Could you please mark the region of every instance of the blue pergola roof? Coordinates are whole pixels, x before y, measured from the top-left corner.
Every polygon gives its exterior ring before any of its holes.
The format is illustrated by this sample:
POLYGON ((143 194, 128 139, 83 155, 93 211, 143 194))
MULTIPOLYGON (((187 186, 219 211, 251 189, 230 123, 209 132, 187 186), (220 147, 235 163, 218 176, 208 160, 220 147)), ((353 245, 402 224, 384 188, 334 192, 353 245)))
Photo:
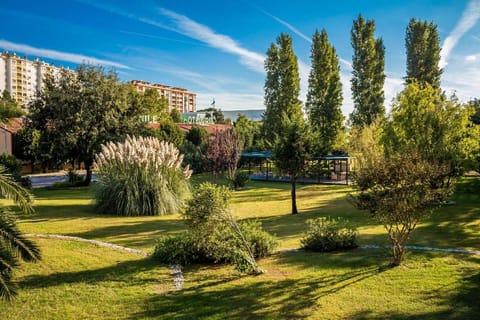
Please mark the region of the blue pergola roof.
MULTIPOLYGON (((247 158, 268 159, 270 159, 274 157, 274 153, 271 151, 255 151, 257 152, 252 152, 242 153, 241 156, 247 158)), ((342 160, 346 161, 352 158, 347 155, 327 155, 323 156, 316 156, 311 159, 318 160, 342 160)))
POLYGON ((267 159, 275 157, 272 151, 260 151, 258 152, 254 152, 242 153, 241 156, 247 158, 258 158, 267 159))

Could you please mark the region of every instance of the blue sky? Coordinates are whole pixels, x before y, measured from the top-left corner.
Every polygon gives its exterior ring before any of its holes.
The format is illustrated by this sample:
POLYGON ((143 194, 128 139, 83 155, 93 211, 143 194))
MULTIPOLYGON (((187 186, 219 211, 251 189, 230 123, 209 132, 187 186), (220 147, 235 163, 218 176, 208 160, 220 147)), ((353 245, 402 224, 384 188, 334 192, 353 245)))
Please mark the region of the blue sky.
POLYGON ((442 45, 443 89, 450 93, 454 91, 463 101, 480 95, 480 0, 364 1, 353 0, 321 1, 308 0, 286 1, 224 1, 217 0, 191 1, 106 1, 85 0, 59 1, 1 0, 0 7, 0 48, 73 68, 79 63, 88 62, 116 68, 122 81, 136 79, 186 88, 197 93, 197 108, 208 107, 214 96, 217 107, 227 110, 263 108, 263 88, 264 80, 263 61, 266 50, 282 31, 293 36, 295 52, 299 60, 303 99, 306 93, 310 59, 310 39, 315 30, 325 28, 341 60, 341 73, 344 91, 344 114, 348 115, 353 108, 350 94, 351 58, 350 31, 353 19, 360 13, 376 22, 376 34, 383 38, 386 49, 386 106, 402 87, 402 78, 405 74, 405 29, 411 17, 434 22, 438 25, 442 45))

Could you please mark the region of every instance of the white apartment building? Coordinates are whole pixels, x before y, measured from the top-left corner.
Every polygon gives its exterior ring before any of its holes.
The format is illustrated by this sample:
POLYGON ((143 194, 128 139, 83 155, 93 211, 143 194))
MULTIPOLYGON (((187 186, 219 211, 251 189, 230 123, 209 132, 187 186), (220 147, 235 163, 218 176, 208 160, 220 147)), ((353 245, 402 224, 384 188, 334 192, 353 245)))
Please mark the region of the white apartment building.
POLYGON ((34 61, 26 59, 28 57, 20 57, 13 53, 8 53, 7 51, 0 53, 0 93, 5 90, 9 91, 11 96, 16 100, 19 106, 26 108, 28 103, 35 98, 37 92, 41 91, 46 74, 58 75, 62 68, 57 67, 40 60, 37 57, 34 61))
POLYGON ((134 85, 138 92, 144 93, 146 89, 152 89, 157 90, 160 95, 161 96, 168 100, 169 106, 169 111, 175 108, 181 113, 192 112, 196 112, 196 94, 188 91, 183 88, 171 87, 166 85, 160 84, 152 84, 148 82, 139 80, 132 80, 130 83, 134 85))

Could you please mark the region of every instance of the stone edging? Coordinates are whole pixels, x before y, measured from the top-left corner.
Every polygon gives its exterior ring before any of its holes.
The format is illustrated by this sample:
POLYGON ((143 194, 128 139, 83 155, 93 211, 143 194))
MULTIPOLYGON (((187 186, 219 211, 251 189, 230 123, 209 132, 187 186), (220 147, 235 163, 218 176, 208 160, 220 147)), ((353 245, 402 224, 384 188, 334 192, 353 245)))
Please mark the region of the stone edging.
MULTIPOLYGON (((26 237, 30 237, 47 239, 51 239, 66 240, 87 243, 97 246, 118 250, 141 255, 145 257, 149 255, 145 251, 121 246, 110 243, 94 240, 71 236, 58 235, 54 234, 25 234, 26 237)), ((183 286, 184 278, 180 266, 176 265, 171 265, 169 266, 173 279, 173 285, 176 290, 181 290, 183 286)))
POLYGON ((87 239, 78 237, 52 234, 26 234, 23 236, 30 237, 52 239, 67 240, 92 244, 96 246, 111 248, 112 249, 124 251, 144 256, 148 256, 148 254, 142 250, 134 249, 117 245, 110 243, 94 240, 87 239))
MULTIPOLYGON (((406 248, 411 250, 428 251, 444 252, 457 253, 473 255, 480 255, 480 251, 472 250, 461 249, 451 248, 440 248, 423 246, 407 245, 406 248)), ((387 245, 383 246, 379 245, 361 245, 357 248, 364 249, 390 249, 391 247, 387 245)), ((288 249, 279 250, 274 253, 286 253, 304 251, 300 248, 286 248, 288 249)))
MULTIPOLYGON (((457 253, 467 254, 474 255, 480 255, 480 251, 472 250, 461 249, 451 248, 440 248, 424 246, 407 245, 406 248, 411 250, 428 251, 444 252, 457 253)), ((377 249, 390 248, 390 246, 370 245, 362 245, 358 247, 361 249, 377 249)))

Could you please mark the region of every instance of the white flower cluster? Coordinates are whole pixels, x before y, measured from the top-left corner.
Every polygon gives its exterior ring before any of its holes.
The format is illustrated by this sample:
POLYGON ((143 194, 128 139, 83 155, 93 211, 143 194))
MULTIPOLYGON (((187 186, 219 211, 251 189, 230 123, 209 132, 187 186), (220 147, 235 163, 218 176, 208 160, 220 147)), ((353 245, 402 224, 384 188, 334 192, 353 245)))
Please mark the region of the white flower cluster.
POLYGON ((161 173, 165 168, 182 169, 184 174, 185 178, 189 179, 192 173, 188 166, 183 169, 182 168, 183 154, 182 156, 174 144, 164 141, 160 141, 156 138, 152 137, 137 137, 127 136, 125 142, 121 143, 108 142, 106 145, 102 145, 102 151, 96 157, 96 163, 99 169, 108 167, 114 163, 122 167, 127 167, 133 164, 143 167, 151 172, 150 169, 155 172, 161 173))

